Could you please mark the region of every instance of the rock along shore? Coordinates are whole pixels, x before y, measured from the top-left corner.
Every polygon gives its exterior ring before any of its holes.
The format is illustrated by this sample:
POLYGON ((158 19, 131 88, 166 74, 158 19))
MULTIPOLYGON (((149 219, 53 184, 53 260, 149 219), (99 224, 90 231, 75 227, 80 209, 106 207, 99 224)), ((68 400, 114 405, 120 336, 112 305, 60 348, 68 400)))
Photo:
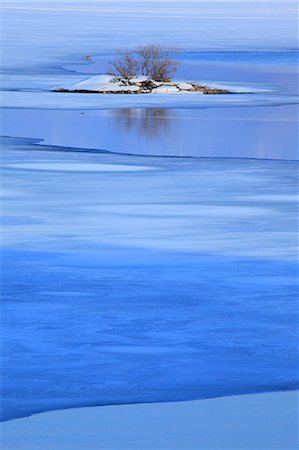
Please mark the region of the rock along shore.
POLYGON ((146 94, 150 93, 157 94, 169 94, 198 93, 207 95, 212 94, 231 94, 234 92, 221 88, 211 87, 195 83, 175 82, 158 82, 150 79, 142 80, 137 79, 125 82, 120 80, 114 81, 110 80, 104 84, 100 83, 97 87, 95 82, 90 79, 90 83, 88 83, 89 80, 79 83, 69 88, 60 87, 53 90, 54 92, 77 93, 109 94, 146 94))

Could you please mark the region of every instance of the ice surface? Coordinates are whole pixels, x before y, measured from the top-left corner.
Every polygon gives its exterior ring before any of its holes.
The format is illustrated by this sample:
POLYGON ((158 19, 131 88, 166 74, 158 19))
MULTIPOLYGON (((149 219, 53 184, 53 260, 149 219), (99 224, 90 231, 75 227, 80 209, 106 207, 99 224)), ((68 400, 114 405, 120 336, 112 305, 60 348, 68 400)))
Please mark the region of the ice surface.
POLYGON ((179 450, 186 449, 225 450, 229 449, 240 450, 277 449, 294 450, 297 445, 298 411, 298 392, 278 392, 265 394, 236 396, 188 402, 157 403, 70 409, 63 411, 54 411, 2 424, 2 441, 5 449, 16 450, 41 450, 50 446, 54 449, 73 450, 77 448, 89 450, 94 449, 94 443, 101 442, 101 447, 109 450, 140 449, 166 449, 179 450))
POLYGON ((298 103, 298 98, 292 96, 274 95, 276 96, 264 95, 255 96, 251 94, 237 95, 191 95, 163 94, 156 96, 146 94, 132 95, 133 96, 118 94, 108 95, 79 93, 39 92, 32 93, 27 91, 15 92, 11 91, 9 92, 3 91, 1 94, 1 108, 28 108, 51 109, 98 109, 121 108, 155 108, 178 108, 182 109, 191 108, 206 108, 218 106, 226 106, 230 107, 245 106, 277 106, 298 103))
POLYGON ((99 2, 95 0, 70 2, 66 0, 37 2, 37 1, 10 0, 2 2, 3 16, 3 63, 5 67, 18 66, 30 70, 34 67, 46 66, 56 67, 67 61, 78 60, 79 56, 92 55, 114 50, 119 47, 128 48, 150 42, 172 45, 184 49, 220 50, 261 49, 291 49, 297 47, 297 2, 293 0, 272 1, 271 7, 269 1, 198 1, 120 1, 112 0, 99 2))
POLYGON ((12 225, 4 230, 7 244, 41 246, 41 238, 47 247, 61 246, 60 239, 65 235, 65 231, 76 223, 76 238, 104 244, 150 248, 197 251, 204 253, 275 258, 293 259, 296 254, 294 245, 296 234, 295 226, 296 200, 296 162, 258 162, 237 160, 233 162, 219 160, 171 159, 100 154, 64 152, 44 152, 36 147, 36 151, 25 150, 26 162, 21 151, 5 154, 2 166, 6 189, 18 193, 18 179, 22 184, 25 177, 32 186, 29 190, 31 197, 22 208, 24 188, 18 204, 11 197, 4 215, 19 218, 38 216, 39 220, 31 225, 24 234, 23 229, 12 225), (47 187, 41 198, 38 188, 35 197, 33 180, 42 180, 47 187), (288 198, 288 203, 274 201, 278 194, 288 198), (50 187, 53 180, 60 193, 58 198, 50 187), (75 197, 70 194, 73 186, 77 186, 75 197), (290 224, 285 224, 286 207, 290 224), (97 191, 102 192, 104 197, 99 198, 97 191), (51 210, 53 200, 57 209, 51 210), (40 229, 40 220, 45 225, 40 229), (165 184, 174 188, 163 188, 165 184), (49 222, 47 209, 51 217, 49 222), (61 216, 62 209, 66 213, 61 216), (84 219, 78 220, 77 215, 84 219))
POLYGON ((52 171, 81 172, 121 172, 125 171, 127 172, 136 171, 151 170, 151 167, 139 166, 126 165, 112 164, 96 164, 82 163, 78 164, 74 163, 67 163, 61 164, 61 160, 56 162, 49 161, 51 162, 46 161, 42 163, 38 162, 26 163, 22 163, 3 165, 3 169, 20 169, 40 171, 52 171))
POLYGON ((293 388, 297 386, 296 303, 297 285, 297 163, 290 161, 142 157, 78 152, 71 148, 39 147, 28 141, 5 139, 2 153, 2 179, 5 185, 2 228, 5 247, 2 252, 5 263, 3 267, 3 332, 6 338, 3 348, 3 409, 6 419, 44 410, 86 405, 189 399, 293 388), (151 171, 86 172, 85 168, 111 165, 117 166, 152 167, 151 171), (62 170, 31 170, 40 167, 54 167, 62 170))

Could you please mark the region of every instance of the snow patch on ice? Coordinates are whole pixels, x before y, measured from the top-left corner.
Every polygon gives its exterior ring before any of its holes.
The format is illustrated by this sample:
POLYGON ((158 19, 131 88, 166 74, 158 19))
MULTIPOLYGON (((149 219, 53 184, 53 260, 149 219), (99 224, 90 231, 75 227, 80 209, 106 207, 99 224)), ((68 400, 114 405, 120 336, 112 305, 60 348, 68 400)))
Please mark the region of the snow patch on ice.
POLYGON ((138 86, 130 85, 131 86, 124 85, 118 82, 114 82, 110 75, 96 75, 98 76, 93 76, 87 79, 69 86, 68 89, 75 90, 79 90, 102 91, 112 91, 116 92, 121 91, 136 91, 139 89, 138 86))
POLYGON ((167 85, 163 85, 153 89, 152 92, 154 94, 175 94, 180 93, 180 90, 175 86, 167 85))

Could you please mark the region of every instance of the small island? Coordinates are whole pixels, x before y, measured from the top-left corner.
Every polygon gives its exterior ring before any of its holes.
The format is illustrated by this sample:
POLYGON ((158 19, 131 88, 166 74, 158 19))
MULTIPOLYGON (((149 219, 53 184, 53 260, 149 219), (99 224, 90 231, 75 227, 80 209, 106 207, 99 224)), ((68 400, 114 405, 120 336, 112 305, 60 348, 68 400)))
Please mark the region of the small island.
POLYGON ((96 75, 73 85, 68 87, 61 87, 54 89, 54 92, 101 94, 209 94, 233 94, 229 90, 217 87, 211 87, 194 82, 177 81, 173 81, 173 77, 180 63, 173 58, 173 51, 166 50, 159 45, 151 44, 139 47, 132 52, 124 52, 115 60, 110 62, 110 70, 104 75, 96 75))
POLYGON ((146 94, 150 93, 155 94, 189 94, 193 93, 208 94, 233 94, 230 91, 219 88, 214 88, 195 83, 177 82, 160 82, 150 79, 136 78, 125 83, 121 81, 115 81, 104 76, 94 76, 69 88, 60 88, 54 89, 54 92, 77 93, 110 94, 146 94))

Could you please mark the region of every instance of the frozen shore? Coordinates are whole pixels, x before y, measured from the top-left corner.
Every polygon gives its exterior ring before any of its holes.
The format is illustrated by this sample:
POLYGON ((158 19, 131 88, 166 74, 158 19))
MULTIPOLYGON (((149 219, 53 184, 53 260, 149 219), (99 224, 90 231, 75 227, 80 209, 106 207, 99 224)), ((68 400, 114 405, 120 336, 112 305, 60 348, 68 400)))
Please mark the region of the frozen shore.
POLYGON ((26 418, 9 421, 2 424, 2 450, 51 450, 140 449, 179 449, 250 450, 278 449, 276 450, 297 450, 297 399, 297 391, 237 396, 194 401, 127 405, 70 409, 39 414, 26 418))

